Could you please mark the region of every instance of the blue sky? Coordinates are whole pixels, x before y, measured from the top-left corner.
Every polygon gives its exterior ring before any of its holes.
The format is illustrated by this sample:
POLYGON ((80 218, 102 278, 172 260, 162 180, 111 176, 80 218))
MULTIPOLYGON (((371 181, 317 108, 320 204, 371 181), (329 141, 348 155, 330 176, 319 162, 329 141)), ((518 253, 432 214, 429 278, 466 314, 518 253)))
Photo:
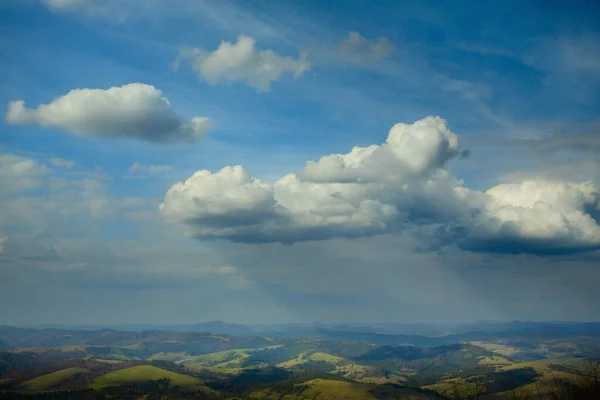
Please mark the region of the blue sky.
POLYGON ((1 186, 0 204, 0 323, 183 323, 214 319, 241 322, 279 322, 303 320, 426 321, 494 319, 598 319, 599 294, 589 283, 600 279, 600 201, 597 193, 600 186, 600 30, 598 6, 591 1, 463 2, 391 1, 305 2, 175 0, 167 5, 161 1, 9 0, 0 6, 0 101, 7 107, 0 128, 1 186), (368 150, 360 154, 349 154, 355 145, 368 150))

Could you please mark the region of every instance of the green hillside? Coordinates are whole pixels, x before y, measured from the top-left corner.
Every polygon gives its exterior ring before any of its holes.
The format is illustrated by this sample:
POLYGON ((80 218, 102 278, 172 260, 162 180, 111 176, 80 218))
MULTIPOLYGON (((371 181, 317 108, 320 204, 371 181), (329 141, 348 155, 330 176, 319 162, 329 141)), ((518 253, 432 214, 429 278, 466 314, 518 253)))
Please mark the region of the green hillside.
POLYGON ((62 382, 71 379, 78 374, 88 372, 83 368, 73 367, 64 369, 28 380, 20 384, 20 389, 26 391, 42 391, 50 389, 56 386, 62 382))
POLYGON ((271 389, 267 389, 251 393, 248 397, 251 399, 296 400, 312 399, 313 400, 335 400, 339 399, 354 400, 416 399, 421 399, 434 398, 436 395, 420 393, 410 389, 393 386, 385 386, 344 381, 324 379, 314 379, 297 385, 290 391, 279 392, 271 389))
POLYGON ((188 375, 173 372, 165 369, 150 365, 141 365, 110 372, 95 379, 92 387, 95 389, 100 389, 105 387, 118 386, 133 383, 143 383, 151 380, 166 379, 170 379, 172 385, 191 388, 203 386, 198 379, 188 375))

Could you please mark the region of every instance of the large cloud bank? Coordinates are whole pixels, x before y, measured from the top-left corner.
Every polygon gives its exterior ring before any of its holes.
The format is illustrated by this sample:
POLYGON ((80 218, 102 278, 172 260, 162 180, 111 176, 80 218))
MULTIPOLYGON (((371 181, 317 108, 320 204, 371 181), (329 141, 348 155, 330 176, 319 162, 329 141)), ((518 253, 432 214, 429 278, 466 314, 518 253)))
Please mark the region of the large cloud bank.
POLYGON ((240 166, 227 167, 214 173, 206 170, 198 171, 187 180, 173 185, 168 191, 160 209, 164 216, 186 226, 189 234, 198 238, 220 238, 240 242, 276 242, 289 243, 338 237, 354 238, 373 235, 398 233, 425 226, 444 237, 444 243, 453 243, 466 250, 517 253, 566 253, 600 248, 600 227, 592 215, 599 206, 598 190, 590 183, 575 183, 534 180, 500 185, 483 192, 469 189, 448 171, 446 164, 461 153, 458 137, 450 130, 446 121, 438 117, 428 117, 409 125, 400 123, 391 128, 385 144, 353 148, 349 153, 327 155, 316 161, 309 161, 299 174, 290 174, 273 183, 262 182, 240 166))
POLYGON ((61 129, 78 136, 97 136, 111 139, 124 138, 136 139, 158 143, 196 142, 204 138, 211 127, 211 121, 206 117, 196 117, 185 121, 172 110, 169 100, 162 96, 162 92, 151 85, 139 83, 132 83, 118 87, 112 87, 106 90, 100 89, 75 89, 47 104, 43 104, 34 109, 26 107, 24 101, 19 100, 9 103, 6 122, 16 124, 30 124, 61 129))

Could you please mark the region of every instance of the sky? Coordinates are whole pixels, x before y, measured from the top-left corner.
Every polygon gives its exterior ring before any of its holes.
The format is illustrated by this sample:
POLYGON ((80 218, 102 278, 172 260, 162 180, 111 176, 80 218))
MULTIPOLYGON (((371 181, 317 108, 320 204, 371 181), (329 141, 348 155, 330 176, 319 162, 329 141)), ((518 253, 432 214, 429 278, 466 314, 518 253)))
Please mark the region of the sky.
POLYGON ((600 320, 600 21, 600 7, 594 1, 391 1, 142 0, 10 0, 0 2, 0 102, 5 106, 0 124, 0 324, 175 324, 219 320, 242 323, 327 322, 450 322, 484 320, 600 320))

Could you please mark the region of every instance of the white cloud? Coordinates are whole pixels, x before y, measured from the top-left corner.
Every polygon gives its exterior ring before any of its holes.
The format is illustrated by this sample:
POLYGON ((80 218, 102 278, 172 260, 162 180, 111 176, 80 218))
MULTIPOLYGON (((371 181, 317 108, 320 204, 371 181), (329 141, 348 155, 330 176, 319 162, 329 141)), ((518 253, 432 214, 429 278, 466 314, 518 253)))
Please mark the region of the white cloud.
POLYGON ((281 79, 284 74, 292 74, 296 79, 310 69, 311 65, 305 53, 301 53, 297 59, 287 56, 281 56, 271 49, 261 50, 257 49, 255 39, 241 34, 235 43, 222 41, 217 49, 211 52, 191 47, 181 48, 179 57, 175 61, 174 66, 176 70, 182 61, 189 61, 193 70, 209 84, 214 84, 234 82, 242 82, 263 92, 269 91, 271 82, 281 79))
POLYGON ((127 15, 125 8, 122 7, 124 0, 44 0, 40 0, 47 8, 54 12, 60 13, 69 12, 67 13, 80 12, 91 17, 98 17, 107 19, 118 22, 123 22, 127 15))
POLYGON ((316 162, 309 162, 299 175, 289 174, 273 183, 267 183, 253 177, 241 166, 227 167, 215 173, 199 171, 186 181, 173 185, 168 191, 160 208, 163 215, 186 226, 188 235, 200 238, 220 238, 242 242, 276 242, 289 243, 338 237, 352 238, 414 230, 421 236, 429 236, 430 244, 426 248, 456 243, 464 249, 476 251, 546 254, 556 252, 574 252, 600 248, 600 228, 592 214, 599 210, 597 188, 589 183, 581 184, 538 180, 494 187, 486 192, 468 189, 461 181, 450 174, 446 167, 448 161, 460 154, 459 139, 440 117, 428 117, 413 124, 397 124, 391 129, 385 144, 353 148, 350 153, 325 156, 316 162))
POLYGON ((394 51, 395 47, 386 37, 380 37, 374 40, 369 40, 361 35, 357 32, 349 32, 348 37, 341 42, 338 46, 338 51, 341 57, 352 62, 363 65, 373 64, 388 56, 394 51))
POLYGON ((198 171, 184 182, 177 183, 170 188, 160 208, 163 213, 169 217, 197 227, 193 234, 204 236, 237 235, 239 230, 250 229, 259 225, 278 218, 278 214, 275 208, 276 204, 271 185, 264 184, 259 180, 254 178, 240 166, 224 168, 214 174, 206 170, 198 171))
POLYGON ((392 128, 385 145, 362 148, 354 148, 350 154, 326 156, 318 162, 309 162, 300 176, 289 174, 272 184, 261 182, 239 166, 225 168, 213 174, 209 171, 198 171, 189 179, 170 188, 161 207, 162 213, 169 218, 182 222, 191 228, 190 235, 201 237, 224 237, 235 241, 262 242, 278 241, 289 242, 328 238, 337 236, 354 237, 392 232, 400 228, 408 218, 414 221, 455 218, 462 213, 462 200, 469 192, 443 168, 446 161, 459 153, 458 139, 447 127, 441 118, 429 117, 412 125, 398 124, 392 128), (445 202, 437 203, 438 196, 446 196, 445 202))
POLYGON ((381 146, 373 145, 366 147, 354 147, 350 153, 344 154, 334 154, 322 157, 318 162, 309 161, 300 175, 305 181, 320 182, 357 182, 395 180, 412 175, 425 173, 444 166, 446 162, 460 153, 458 138, 448 127, 445 121, 438 117, 429 117, 409 125, 400 122, 392 127, 385 143, 381 146))
POLYGON ((71 169, 75 166, 75 162, 71 160, 67 160, 56 157, 53 157, 48 161, 50 165, 54 167, 61 168, 71 169))
POLYGON ((86 0, 41 0, 41 2, 51 9, 60 10, 69 10, 76 9, 80 7, 92 4, 90 1, 86 0))
POLYGON ((106 184, 94 174, 81 174, 87 171, 57 171, 30 158, 9 153, 0 153, 0 217, 0 235, 36 235, 72 232, 88 234, 94 226, 115 217, 126 216, 131 212, 149 209, 157 206, 146 199, 130 198, 117 198, 112 196, 106 184))
POLYGON ((597 188, 590 183, 575 183, 539 180, 527 180, 520 183, 499 185, 486 191, 487 199, 484 209, 475 219, 471 230, 466 238, 461 241, 461 246, 468 249, 484 250, 497 252, 516 253, 526 250, 537 253, 561 253, 600 248, 600 227, 591 214, 600 209, 600 199, 597 188))
POLYGON ((141 164, 135 161, 128 171, 131 172, 138 172, 157 173, 168 172, 174 170, 174 167, 170 165, 147 165, 141 164))
POLYGON ((60 10, 69 10, 77 8, 84 6, 93 4, 93 2, 86 0, 40 0, 50 8, 60 10))
POLYGON ((10 194, 34 189, 38 188, 42 185, 44 177, 48 175, 51 170, 46 166, 40 164, 36 161, 29 158, 8 153, 0 154, 0 185, 3 194, 10 194))
POLYGON ((100 89, 74 89, 48 104, 44 104, 34 109, 25 107, 24 101, 19 100, 9 103, 6 122, 16 124, 34 124, 44 127, 52 127, 67 131, 77 136, 96 136, 112 139, 129 138, 161 143, 195 142, 204 138, 212 124, 208 117, 196 117, 185 121, 172 110, 168 99, 162 96, 162 92, 151 85, 139 83, 133 83, 119 87, 112 87, 106 90, 100 89))

